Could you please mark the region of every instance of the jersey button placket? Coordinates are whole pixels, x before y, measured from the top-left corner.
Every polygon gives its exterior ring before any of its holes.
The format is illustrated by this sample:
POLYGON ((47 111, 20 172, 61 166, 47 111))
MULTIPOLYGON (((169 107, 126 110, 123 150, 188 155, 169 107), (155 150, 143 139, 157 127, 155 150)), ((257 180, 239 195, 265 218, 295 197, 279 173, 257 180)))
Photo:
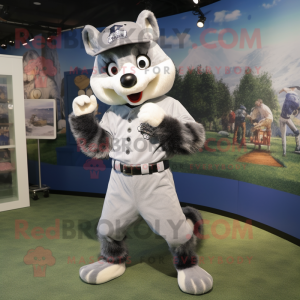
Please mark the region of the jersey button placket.
MULTIPOLYGON (((132 122, 132 118, 131 117, 132 113, 130 113, 128 117, 128 123, 131 123, 132 122)), ((131 128, 130 127, 126 130, 130 133, 131 132, 131 128)))
MULTIPOLYGON (((130 154, 130 150, 128 149, 127 148, 125 152, 127 155, 130 154)), ((131 140, 129 136, 125 139, 129 142, 131 141, 131 140)), ((131 131, 131 128, 130 127, 127 129, 128 133, 132 132, 131 131)))
MULTIPOLYGON (((130 154, 130 150, 128 149, 127 148, 125 152, 128 156, 130 154)), ((128 127, 127 132, 130 133, 131 133, 132 130, 131 127, 128 127)), ((128 123, 132 123, 132 119, 129 115, 128 122, 128 123)), ((129 142, 131 141, 131 138, 129 136, 125 139, 129 142)))
MULTIPOLYGON (((130 154, 130 150, 128 149, 127 148, 125 152, 128 156, 130 154)), ((127 132, 130 133, 131 133, 131 129, 132 128, 128 127, 127 132)), ((127 141, 130 142, 130 137, 127 137, 127 141)), ((128 121, 130 124, 132 120, 129 118, 128 121)))

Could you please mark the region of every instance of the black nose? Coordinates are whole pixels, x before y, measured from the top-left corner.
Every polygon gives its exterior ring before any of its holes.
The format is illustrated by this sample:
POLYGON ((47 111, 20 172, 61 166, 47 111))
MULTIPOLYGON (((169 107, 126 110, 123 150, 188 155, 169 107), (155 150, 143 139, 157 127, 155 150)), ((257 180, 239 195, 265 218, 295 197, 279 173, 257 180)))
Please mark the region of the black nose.
POLYGON ((135 75, 130 73, 129 73, 127 74, 122 75, 121 79, 120 77, 121 85, 125 88, 130 88, 137 84, 137 79, 135 75))

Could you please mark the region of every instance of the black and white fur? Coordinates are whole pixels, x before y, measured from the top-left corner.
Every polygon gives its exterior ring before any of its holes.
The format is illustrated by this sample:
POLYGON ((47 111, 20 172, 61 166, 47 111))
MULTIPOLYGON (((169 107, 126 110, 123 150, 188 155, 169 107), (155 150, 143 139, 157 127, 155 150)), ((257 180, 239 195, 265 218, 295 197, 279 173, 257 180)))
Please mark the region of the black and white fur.
POLYGON ((174 257, 174 264, 177 270, 183 270, 194 266, 198 264, 198 257, 195 251, 197 244, 197 238, 201 239, 203 232, 203 220, 198 210, 188 206, 182 208, 183 212, 188 220, 190 220, 194 229, 194 233, 192 237, 186 243, 181 245, 174 248, 170 248, 171 252, 174 257))
POLYGON ((83 153, 92 158, 99 159, 108 158, 109 153, 112 147, 112 139, 111 135, 101 128, 98 123, 94 113, 85 114, 76 117, 73 113, 69 117, 69 121, 71 130, 78 145, 83 153))

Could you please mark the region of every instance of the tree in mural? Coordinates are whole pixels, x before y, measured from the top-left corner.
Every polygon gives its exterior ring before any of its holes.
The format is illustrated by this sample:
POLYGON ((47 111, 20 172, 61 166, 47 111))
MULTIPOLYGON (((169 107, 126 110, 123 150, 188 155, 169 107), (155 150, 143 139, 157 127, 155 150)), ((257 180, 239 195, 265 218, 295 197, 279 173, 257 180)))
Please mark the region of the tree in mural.
POLYGON ((239 108, 241 106, 239 105, 244 105, 247 109, 248 112, 253 106, 257 98, 254 91, 256 91, 257 82, 255 78, 252 73, 246 73, 241 79, 239 84, 236 88, 233 93, 234 99, 234 106, 235 110, 239 108))
POLYGON ((190 68, 185 75, 180 75, 177 69, 174 84, 168 95, 180 101, 191 114, 195 120, 202 123, 208 129, 212 129, 212 125, 217 123, 217 118, 220 118, 224 113, 228 113, 232 107, 232 98, 227 85, 221 80, 217 81, 213 73, 204 71, 201 72, 201 65, 196 68, 190 68))
POLYGON ((196 70, 189 70, 182 79, 181 94, 182 103, 197 121, 202 118, 201 117, 201 110, 203 106, 203 103, 201 95, 199 89, 201 82, 200 78, 198 75, 196 70))
POLYGON ((232 97, 229 90, 228 85, 223 82, 223 79, 220 79, 217 83, 217 97, 216 101, 217 109, 217 118, 219 118, 224 114, 228 114, 233 107, 232 98, 232 97))
POLYGON ((200 83, 199 90, 198 90, 201 95, 202 100, 203 104, 200 115, 201 119, 206 121, 210 123, 209 129, 212 129, 212 126, 213 122, 217 116, 217 94, 218 96, 217 83, 215 77, 212 73, 206 72, 201 74, 200 75, 200 83))
POLYGON ((272 81, 271 76, 266 72, 258 76, 256 76, 251 73, 246 74, 241 78, 240 83, 236 88, 233 93, 235 110, 242 104, 246 107, 248 112, 250 112, 251 108, 255 106, 255 101, 258 99, 262 99, 265 104, 270 108, 273 114, 275 122, 277 122, 279 117, 279 105, 277 96, 275 92, 272 87, 272 81))
POLYGON ((258 98, 262 99, 265 104, 270 108, 273 114, 274 119, 275 123, 279 124, 278 123, 279 118, 280 114, 280 108, 278 99, 276 91, 272 88, 272 78, 270 74, 266 72, 257 77, 257 90, 258 98))

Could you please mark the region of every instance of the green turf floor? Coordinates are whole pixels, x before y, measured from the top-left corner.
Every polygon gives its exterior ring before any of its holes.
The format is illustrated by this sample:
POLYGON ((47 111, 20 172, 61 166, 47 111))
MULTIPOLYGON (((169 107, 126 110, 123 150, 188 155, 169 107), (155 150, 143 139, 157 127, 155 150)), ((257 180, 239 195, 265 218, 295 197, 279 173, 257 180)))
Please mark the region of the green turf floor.
MULTIPOLYGON (((125 274, 118 278, 102 285, 89 285, 82 282, 77 273, 81 266, 96 260, 99 249, 94 230, 102 209, 103 199, 60 195, 51 195, 50 198, 42 198, 37 202, 32 201, 32 207, 0 213, 0 252, 1 256, 0 277, 0 299, 43 299, 154 299, 191 299, 199 296, 193 296, 182 293, 177 286, 176 273, 165 241, 149 232, 148 226, 143 222, 130 227, 128 242, 130 257, 125 274), (49 249, 55 259, 55 265, 46 267, 46 277, 34 277, 33 265, 24 264, 24 258, 28 251, 39 246, 49 249), (55 219, 59 219, 60 225, 59 239, 49 239, 43 234, 36 234, 34 239, 31 233, 34 227, 39 227, 40 232, 55 225, 55 219), (23 220, 27 222, 26 237, 16 235, 16 220, 23 220), (71 228, 74 224, 75 230, 63 231, 63 226, 71 228), (92 228, 84 230, 89 224, 92 228)), ((249 232, 242 239, 239 234, 234 238, 233 219, 202 211, 203 217, 206 221, 205 232, 208 238, 203 240, 198 252, 202 267, 214 277, 214 288, 210 293, 200 296, 203 299, 225 300, 268 299, 300 299, 300 248, 293 244, 263 230, 252 227, 253 238, 249 232), (224 224, 227 228, 226 234, 224 224)), ((239 222, 240 226, 244 228, 244 223, 239 222)))

